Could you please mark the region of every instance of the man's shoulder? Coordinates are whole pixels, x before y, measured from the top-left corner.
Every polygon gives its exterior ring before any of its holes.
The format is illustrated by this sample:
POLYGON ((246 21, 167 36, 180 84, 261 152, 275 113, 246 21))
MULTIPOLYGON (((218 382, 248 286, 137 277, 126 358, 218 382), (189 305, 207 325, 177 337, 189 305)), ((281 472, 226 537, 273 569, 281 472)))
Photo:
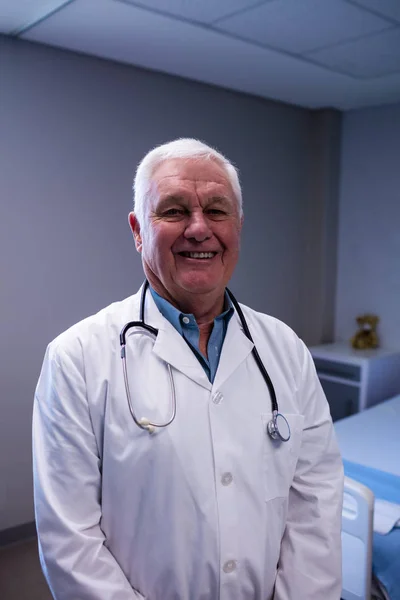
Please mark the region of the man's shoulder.
POLYGON ((241 305, 245 317, 255 344, 261 354, 265 352, 269 354, 272 352, 281 365, 289 365, 292 374, 302 371, 304 363, 310 360, 309 352, 304 342, 291 327, 279 319, 270 315, 255 310, 245 305, 241 305))
POLYGON ((122 300, 114 302, 95 313, 77 322, 61 333, 49 343, 50 354, 67 353, 73 352, 80 348, 84 349, 92 343, 97 344, 100 348, 104 341, 119 340, 119 334, 124 325, 129 321, 134 320, 137 310, 139 299, 139 294, 135 294, 122 300))
POLYGON ((247 321, 254 326, 258 330, 268 333, 280 336, 286 339, 295 341, 299 339, 298 336, 292 328, 284 322, 273 316, 253 309, 246 305, 240 303, 240 305, 247 321))

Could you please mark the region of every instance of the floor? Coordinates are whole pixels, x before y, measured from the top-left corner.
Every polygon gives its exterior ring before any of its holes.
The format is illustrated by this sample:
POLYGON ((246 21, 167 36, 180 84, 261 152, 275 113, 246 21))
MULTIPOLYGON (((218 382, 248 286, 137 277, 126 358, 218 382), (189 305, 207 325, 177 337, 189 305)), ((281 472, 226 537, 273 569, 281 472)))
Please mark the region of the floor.
MULTIPOLYGON (((52 596, 46 583, 40 566, 37 548, 37 541, 34 539, 29 541, 0 548, 0 600, 52 600, 52 596)), ((378 600, 384 597, 378 593, 371 598, 378 600)))
POLYGON ((52 596, 46 583, 40 567, 37 546, 36 539, 0 548, 0 600, 52 600, 52 596))

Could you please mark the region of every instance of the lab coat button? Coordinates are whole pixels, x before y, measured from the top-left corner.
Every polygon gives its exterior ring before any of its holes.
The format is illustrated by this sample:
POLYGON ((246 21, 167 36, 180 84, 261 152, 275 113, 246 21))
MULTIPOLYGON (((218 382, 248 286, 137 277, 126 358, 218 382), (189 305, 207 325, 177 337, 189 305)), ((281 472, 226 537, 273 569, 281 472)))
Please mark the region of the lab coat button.
POLYGON ((218 392, 213 396, 212 400, 215 404, 219 404, 222 401, 223 397, 221 393, 219 392, 218 392))
POLYGON ((233 477, 231 473, 227 472, 222 475, 221 480, 222 485, 227 486, 231 484, 233 480, 233 477))
POLYGON ((228 560, 223 566, 223 571, 226 573, 230 573, 234 571, 236 569, 237 565, 236 561, 234 560, 228 560))

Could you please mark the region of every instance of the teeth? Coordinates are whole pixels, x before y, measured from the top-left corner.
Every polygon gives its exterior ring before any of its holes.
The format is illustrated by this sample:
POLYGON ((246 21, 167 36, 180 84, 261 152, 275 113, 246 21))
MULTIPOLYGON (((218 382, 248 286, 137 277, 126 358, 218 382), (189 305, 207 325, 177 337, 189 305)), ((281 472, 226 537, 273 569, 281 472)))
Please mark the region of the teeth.
POLYGON ((185 252, 184 255, 191 258, 200 259, 206 259, 213 258, 213 257, 215 253, 213 252, 185 252))

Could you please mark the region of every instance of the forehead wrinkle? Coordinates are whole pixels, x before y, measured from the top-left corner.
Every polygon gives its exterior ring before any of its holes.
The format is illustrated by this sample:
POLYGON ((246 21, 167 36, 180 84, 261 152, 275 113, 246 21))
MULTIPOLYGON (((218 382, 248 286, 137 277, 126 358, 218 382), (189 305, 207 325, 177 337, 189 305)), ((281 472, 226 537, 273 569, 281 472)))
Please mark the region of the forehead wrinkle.
MULTIPOLYGON (((205 187, 210 187, 214 186, 223 187, 228 190, 234 197, 234 194, 229 181, 225 180, 224 178, 218 179, 189 178, 183 178, 177 175, 169 175, 152 182, 161 193, 164 192, 164 183, 168 183, 163 180, 176 179, 176 192, 171 190, 165 190, 165 194, 170 191, 171 195, 179 195, 181 187, 183 193, 187 192, 190 187, 194 186, 196 194, 197 192, 198 185, 205 184, 205 187)), ((215 192, 215 196, 223 196, 222 195, 215 192)))
POLYGON ((197 188, 205 186, 211 189, 214 185, 223 187, 225 191, 219 190, 215 190, 215 195, 225 195, 236 200, 236 196, 229 177, 224 167, 219 161, 209 160, 204 157, 192 158, 194 159, 176 158, 171 158, 164 161, 157 165, 151 177, 153 185, 157 188, 158 193, 178 191, 180 186, 182 186, 182 191, 199 194, 204 191, 197 188), (176 184, 176 190, 172 190, 164 189, 169 187, 174 188, 176 184))
MULTIPOLYGON (((178 178, 183 181, 197 181, 210 182, 214 181, 214 179, 197 177, 183 177, 176 173, 177 174, 163 175, 160 179, 159 177, 160 182, 162 179, 173 178, 173 177, 178 178)), ((222 178, 217 178, 226 181, 224 177, 220 177, 222 178)))
POLYGON ((230 182, 223 174, 215 173, 210 174, 210 177, 204 177, 201 173, 188 177, 181 173, 179 170, 155 175, 152 185, 156 191, 157 198, 153 196, 153 199, 159 207, 173 201, 184 202, 191 202, 194 197, 205 207, 218 200, 225 205, 229 205, 236 202, 236 198, 230 182))
POLYGON ((161 197, 170 196, 180 196, 185 197, 193 194, 201 196, 205 195, 209 196, 222 198, 223 197, 229 197, 232 193, 230 187, 218 182, 213 182, 201 180, 202 181, 195 181, 181 180, 181 179, 173 186, 168 185, 166 181, 164 186, 162 181, 155 186, 158 192, 161 197))

